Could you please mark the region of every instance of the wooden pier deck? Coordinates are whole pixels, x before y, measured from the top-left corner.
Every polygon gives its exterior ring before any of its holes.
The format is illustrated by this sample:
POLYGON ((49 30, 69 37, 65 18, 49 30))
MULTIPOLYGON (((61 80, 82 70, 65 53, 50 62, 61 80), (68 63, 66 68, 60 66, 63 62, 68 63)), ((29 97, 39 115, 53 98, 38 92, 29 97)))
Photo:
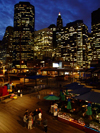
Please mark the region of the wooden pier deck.
MULTIPOLYGON (((76 128, 61 122, 57 120, 54 120, 52 115, 49 115, 48 111, 48 102, 47 102, 44 100, 43 99, 45 92, 45 90, 42 90, 39 92, 41 93, 41 97, 40 100, 36 97, 35 93, 31 94, 23 95, 23 97, 18 97, 18 99, 14 100, 9 101, 11 102, 3 103, 1 101, 0 106, 0 133, 43 133, 43 126, 38 126, 35 128, 34 128, 31 130, 28 129, 23 127, 23 121, 22 123, 23 114, 24 114, 26 109, 30 110, 28 111, 33 111, 37 108, 41 107, 41 108, 43 112, 43 118, 46 117, 48 121, 48 133, 84 133, 84 131, 82 131, 76 128)), ((46 89, 46 91, 50 91, 49 92, 51 91, 46 89)))

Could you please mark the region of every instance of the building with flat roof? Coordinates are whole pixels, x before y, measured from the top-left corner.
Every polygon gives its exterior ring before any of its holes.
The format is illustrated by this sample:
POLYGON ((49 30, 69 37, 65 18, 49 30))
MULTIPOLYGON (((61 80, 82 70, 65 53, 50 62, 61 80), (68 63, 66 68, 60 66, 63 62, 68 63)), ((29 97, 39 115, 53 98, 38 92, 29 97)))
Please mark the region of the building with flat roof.
POLYGON ((52 58, 53 50, 53 31, 48 28, 45 28, 37 31, 35 31, 34 42, 34 57, 37 59, 41 59, 41 60, 45 58, 52 58))
POLYGON ((33 5, 32 5, 28 2, 20 2, 14 6, 14 27, 13 44, 13 65, 19 64, 23 61, 26 65, 27 61, 28 60, 34 59, 33 58, 33 40, 34 36, 35 16, 35 10, 33 5))

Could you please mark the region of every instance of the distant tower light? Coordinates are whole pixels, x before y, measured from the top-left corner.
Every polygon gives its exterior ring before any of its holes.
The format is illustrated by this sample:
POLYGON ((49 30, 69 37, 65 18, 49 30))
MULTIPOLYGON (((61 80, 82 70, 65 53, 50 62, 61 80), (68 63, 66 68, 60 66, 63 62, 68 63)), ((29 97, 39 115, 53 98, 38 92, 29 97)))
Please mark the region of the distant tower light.
POLYGON ((60 11, 58 15, 61 16, 61 15, 60 11))

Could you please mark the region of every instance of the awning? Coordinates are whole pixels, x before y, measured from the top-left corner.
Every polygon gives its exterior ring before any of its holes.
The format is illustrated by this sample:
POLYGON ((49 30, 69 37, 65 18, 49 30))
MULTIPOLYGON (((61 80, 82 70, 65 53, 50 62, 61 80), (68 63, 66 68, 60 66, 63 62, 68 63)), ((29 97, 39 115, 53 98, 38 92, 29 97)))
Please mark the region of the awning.
POLYGON ((79 96, 75 97, 77 99, 90 101, 96 103, 100 103, 100 93, 91 91, 89 92, 79 96))
POLYGON ((80 94, 81 95, 86 93, 92 90, 90 89, 92 88, 81 87, 83 88, 79 88, 72 91, 70 93, 76 94, 80 94))
POLYGON ((65 89, 69 89, 73 90, 78 89, 83 87, 85 85, 80 85, 79 83, 76 82, 63 86, 68 88, 65 89))
POLYGON ((39 75, 35 75, 33 76, 29 76, 24 78, 31 79, 37 79, 45 77, 46 76, 39 75))
POLYGON ((65 85, 64 87, 70 87, 71 86, 78 85, 80 83, 74 82, 73 83, 65 85))

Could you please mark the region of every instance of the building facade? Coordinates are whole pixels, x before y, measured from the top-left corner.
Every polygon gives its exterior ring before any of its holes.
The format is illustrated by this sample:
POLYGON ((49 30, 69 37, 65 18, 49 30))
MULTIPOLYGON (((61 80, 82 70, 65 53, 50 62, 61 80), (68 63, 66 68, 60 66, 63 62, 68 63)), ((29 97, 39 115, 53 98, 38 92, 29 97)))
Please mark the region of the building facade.
POLYGON ((87 67, 85 66, 88 65, 87 58, 87 49, 88 33, 88 29, 86 25, 84 24, 82 20, 77 20, 77 21, 69 23, 59 31, 57 33, 57 50, 56 55, 62 57, 63 59, 63 61, 68 61, 72 67, 76 67, 77 66, 81 68, 87 67))
POLYGON ((93 60, 97 60, 100 59, 100 8, 92 12, 91 16, 92 22, 91 24, 92 28, 91 26, 92 29, 91 34, 92 32, 93 42, 92 44, 93 48, 93 60))
POLYGON ((35 15, 35 11, 34 6, 29 3, 30 2, 20 2, 14 6, 14 26, 13 43, 13 65, 20 64, 22 62, 24 62, 25 65, 27 62, 27 60, 32 60, 33 58, 33 47, 34 31, 35 15))
POLYGON ((61 17, 61 13, 59 12, 57 20, 57 30, 60 30, 63 26, 63 22, 61 17))
POLYGON ((13 46, 12 48, 13 40, 13 27, 9 26, 6 28, 6 30, 4 36, 1 42, 1 46, 0 51, 1 58, 0 61, 1 59, 4 65, 5 63, 6 67, 11 67, 12 65, 12 60, 13 46))
POLYGON ((53 31, 48 28, 44 28, 44 29, 37 31, 35 31, 34 44, 34 57, 37 59, 41 59, 41 60, 45 58, 51 58, 52 57, 53 45, 53 31))

